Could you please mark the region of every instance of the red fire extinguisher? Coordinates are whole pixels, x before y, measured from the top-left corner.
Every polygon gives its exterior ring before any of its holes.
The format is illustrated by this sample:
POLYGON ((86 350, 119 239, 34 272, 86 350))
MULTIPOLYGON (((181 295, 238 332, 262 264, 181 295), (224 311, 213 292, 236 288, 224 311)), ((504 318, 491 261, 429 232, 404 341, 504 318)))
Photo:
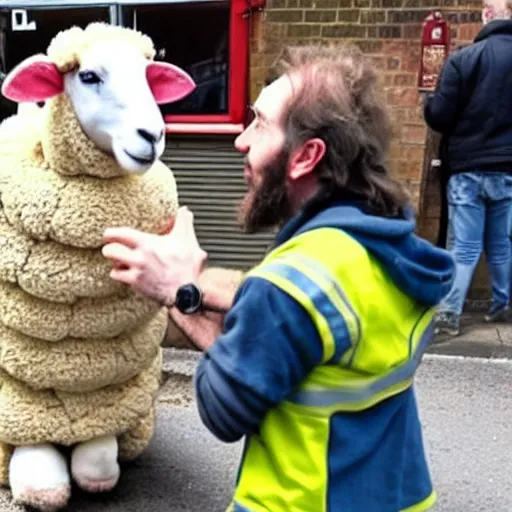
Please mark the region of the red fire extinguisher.
POLYGON ((418 84, 419 90, 427 92, 434 90, 441 70, 445 60, 449 53, 450 49, 450 27, 440 11, 434 11, 427 16, 423 23, 421 45, 421 49, 420 70, 418 84))

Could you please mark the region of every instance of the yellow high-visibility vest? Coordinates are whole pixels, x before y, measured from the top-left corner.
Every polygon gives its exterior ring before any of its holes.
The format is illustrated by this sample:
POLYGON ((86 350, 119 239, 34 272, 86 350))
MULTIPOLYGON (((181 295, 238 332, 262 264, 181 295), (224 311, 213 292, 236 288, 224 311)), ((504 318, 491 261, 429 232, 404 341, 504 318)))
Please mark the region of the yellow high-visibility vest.
MULTIPOLYGON (((229 510, 256 512, 321 512, 327 511, 328 455, 330 419, 335 413, 362 411, 406 390, 412 385, 414 374, 432 337, 434 309, 411 298, 396 286, 383 267, 361 244, 339 229, 326 227, 312 230, 295 236, 269 253, 262 263, 248 273, 247 277, 258 277, 267 280, 291 296, 306 310, 317 329, 323 344, 323 362, 277 407, 269 411, 261 425, 259 433, 249 439, 240 470, 234 501, 229 510), (343 353, 337 353, 337 341, 341 336, 350 338, 350 348, 343 353)), ((436 498, 433 494, 412 507, 407 508, 407 512, 421 512, 433 506, 436 498)))

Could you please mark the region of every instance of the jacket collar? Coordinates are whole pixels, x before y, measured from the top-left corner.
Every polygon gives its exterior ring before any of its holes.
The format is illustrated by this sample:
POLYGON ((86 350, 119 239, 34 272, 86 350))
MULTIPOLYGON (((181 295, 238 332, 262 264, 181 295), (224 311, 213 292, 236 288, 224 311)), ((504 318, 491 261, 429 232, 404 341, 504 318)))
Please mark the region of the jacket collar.
POLYGON ((482 28, 475 38, 474 43, 485 39, 492 35, 497 34, 512 34, 512 19, 508 20, 494 20, 490 22, 482 28))
POLYGON ((333 206, 349 206, 354 207, 360 210, 364 213, 371 213, 366 202, 356 195, 348 193, 336 194, 338 195, 322 194, 313 198, 304 205, 302 209, 283 226, 277 234, 272 247, 272 249, 284 243, 297 234, 303 226, 315 217, 321 212, 333 206))

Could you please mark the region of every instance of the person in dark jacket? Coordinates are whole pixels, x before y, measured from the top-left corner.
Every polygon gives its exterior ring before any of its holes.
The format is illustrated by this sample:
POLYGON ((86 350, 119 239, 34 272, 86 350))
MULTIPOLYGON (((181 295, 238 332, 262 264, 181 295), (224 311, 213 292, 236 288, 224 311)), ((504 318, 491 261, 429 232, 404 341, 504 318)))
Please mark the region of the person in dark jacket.
POLYGON ((434 130, 443 134, 446 143, 445 158, 450 174, 447 191, 454 242, 453 251, 457 267, 456 279, 451 290, 441 303, 436 321, 437 331, 456 336, 459 332, 459 320, 471 281, 483 248, 485 248, 492 291, 491 306, 484 319, 489 322, 504 320, 508 316, 510 292, 511 264, 511 246, 510 241, 512 202, 512 33, 511 7, 503 0, 491 0, 484 5, 483 18, 485 25, 472 44, 449 56, 445 64, 435 92, 426 98, 424 112, 426 122, 434 130))

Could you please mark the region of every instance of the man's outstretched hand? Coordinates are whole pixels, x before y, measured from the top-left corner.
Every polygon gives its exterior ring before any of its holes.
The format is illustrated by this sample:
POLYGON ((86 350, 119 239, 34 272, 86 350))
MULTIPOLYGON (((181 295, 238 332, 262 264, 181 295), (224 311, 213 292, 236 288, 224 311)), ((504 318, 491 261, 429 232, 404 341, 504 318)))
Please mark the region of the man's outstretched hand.
POLYGON ((193 214, 185 206, 178 210, 173 227, 169 234, 161 235, 150 234, 126 227, 112 228, 107 229, 104 234, 105 245, 102 250, 103 255, 113 262, 113 268, 110 275, 112 279, 130 285, 135 292, 155 298, 167 306, 172 306, 178 287, 188 283, 197 283, 200 274, 207 258, 206 252, 200 247, 196 237, 193 222, 193 214))

